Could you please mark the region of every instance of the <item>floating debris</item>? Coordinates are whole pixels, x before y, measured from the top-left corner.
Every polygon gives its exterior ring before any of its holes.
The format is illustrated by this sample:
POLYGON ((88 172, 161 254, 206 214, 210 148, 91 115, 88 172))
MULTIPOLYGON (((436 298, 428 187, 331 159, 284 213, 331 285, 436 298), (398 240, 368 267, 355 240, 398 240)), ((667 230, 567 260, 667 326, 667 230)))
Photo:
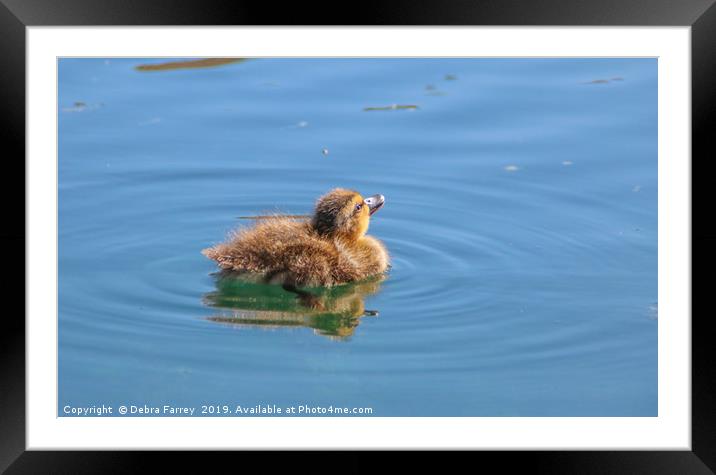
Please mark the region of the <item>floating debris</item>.
POLYGON ((453 74, 446 74, 444 78, 446 80, 450 81, 457 80, 457 76, 453 74))
POLYGON ((306 121, 301 121, 296 124, 297 127, 302 128, 306 127, 310 124, 306 121))
POLYGON ((139 65, 135 67, 135 70, 142 71, 162 71, 182 69, 190 69, 214 67, 246 61, 249 60, 246 58, 205 58, 203 59, 176 61, 160 63, 139 65))
POLYGON ((272 215, 268 215, 246 216, 238 216, 237 219, 254 220, 260 220, 277 218, 300 219, 306 219, 311 218, 311 215, 303 215, 281 214, 276 214, 272 215))
POLYGON ((157 117, 155 117, 148 120, 144 121, 138 123, 139 126, 145 126, 150 125, 157 124, 161 122, 161 118, 157 117))
POLYGON ((375 107, 366 107, 362 110, 367 111, 378 111, 401 110, 414 110, 418 109, 418 105, 403 105, 393 104, 389 106, 375 107))
POLYGON ((322 153, 323 155, 327 155, 329 154, 329 150, 324 148, 323 150, 322 148, 322 153))
POLYGON ((509 166, 505 166, 504 169, 505 171, 512 172, 519 170, 519 167, 518 167, 514 165, 507 165, 509 166))
POLYGON ((589 81, 583 82, 580 84, 607 84, 614 81, 624 81, 624 78, 620 77, 614 77, 610 79, 596 79, 589 81))
POLYGON ((444 96, 446 93, 442 91, 438 90, 436 86, 432 84, 425 85, 426 95, 435 96, 444 96))
POLYGON ((566 166, 570 166, 574 163, 572 161, 566 160, 564 161, 562 161, 562 165, 566 166))
POLYGON ((92 105, 86 103, 82 101, 75 101, 71 107, 65 107, 61 109, 64 112, 80 112, 97 109, 103 105, 103 103, 100 103, 92 105))

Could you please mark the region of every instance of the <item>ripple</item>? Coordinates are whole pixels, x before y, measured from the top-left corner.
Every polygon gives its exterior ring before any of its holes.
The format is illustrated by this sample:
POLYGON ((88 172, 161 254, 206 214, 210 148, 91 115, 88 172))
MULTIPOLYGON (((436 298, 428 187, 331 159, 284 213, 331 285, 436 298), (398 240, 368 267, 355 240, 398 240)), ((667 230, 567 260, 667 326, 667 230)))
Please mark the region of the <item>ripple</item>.
MULTIPOLYGON (((561 261, 587 256, 603 265, 613 260, 608 247, 600 245, 615 237, 586 241, 579 237, 600 231, 601 222, 584 219, 582 234, 574 235, 547 227, 538 221, 519 219, 533 208, 524 198, 535 191, 534 185, 509 193, 498 187, 475 187, 470 182, 454 181, 446 195, 443 183, 426 181, 421 175, 405 174, 397 184, 387 180, 367 181, 355 180, 354 189, 390 189, 386 209, 373 219, 370 232, 386 242, 392 261, 392 268, 384 292, 390 295, 390 306, 413 309, 408 318, 423 319, 421 326, 407 330, 417 335, 443 325, 439 319, 425 320, 426 316, 442 315, 463 331, 487 323, 474 315, 492 310, 496 295, 509 295, 515 291, 509 287, 532 279, 523 262, 539 260, 540 250, 549 250, 546 260, 558 255, 561 261)), ((163 315, 192 315, 185 323, 203 312, 199 296, 212 286, 206 272, 213 267, 199 253, 200 249, 223 239, 226 231, 243 224, 235 219, 238 215, 271 212, 305 212, 313 205, 301 180, 285 183, 279 199, 256 190, 234 190, 225 183, 265 177, 267 171, 256 166, 240 170, 228 169, 123 172, 105 180, 121 185, 108 199, 85 203, 86 208, 106 220, 82 221, 72 226, 62 226, 63 242, 90 240, 103 243, 100 250, 89 243, 82 253, 63 257, 74 266, 103 257, 105 271, 130 274, 138 271, 139 278, 133 284, 109 285, 105 282, 91 283, 98 307, 111 302, 132 303, 118 306, 159 312, 163 315), (207 201, 181 190, 202 189, 208 182, 221 185, 222 190, 207 201), (155 180, 173 184, 169 189, 170 199, 154 196, 155 180), (105 221, 109 218, 135 229, 123 234, 105 221), (147 207, 130 207, 117 205, 123 201, 143 198, 147 207), (177 281, 176 275, 194 276, 177 281)), ((558 196, 573 207, 595 203, 578 195, 567 195, 562 189, 536 189, 542 193, 558 196)), ((135 311, 121 316, 141 326, 145 317, 135 311)), ((85 183, 82 188, 71 189, 74 194, 92 193, 97 183, 85 183)), ((288 169, 273 170, 273 174, 286 175, 288 169)), ((163 319, 160 328, 171 322, 163 319)), ((545 260, 542 269, 551 267, 545 260)), ((322 189, 317 185, 308 188, 322 189)))

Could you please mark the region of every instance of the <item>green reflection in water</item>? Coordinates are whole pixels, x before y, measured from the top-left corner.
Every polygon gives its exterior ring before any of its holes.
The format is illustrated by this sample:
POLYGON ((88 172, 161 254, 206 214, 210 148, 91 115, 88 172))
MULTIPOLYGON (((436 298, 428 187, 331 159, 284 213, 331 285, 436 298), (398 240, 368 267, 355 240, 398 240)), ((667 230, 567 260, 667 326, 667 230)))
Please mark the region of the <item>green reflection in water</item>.
POLYGON ((284 290, 281 286, 261 283, 257 278, 244 274, 239 275, 224 272, 215 274, 216 290, 203 295, 203 304, 216 309, 220 312, 207 318, 211 321, 234 326, 254 326, 266 328, 293 327, 305 327, 314 329, 315 333, 336 339, 343 340, 353 335, 363 316, 376 316, 379 312, 365 309, 364 298, 379 292, 384 276, 373 277, 359 282, 328 288, 321 287, 306 289, 312 295, 309 299, 298 297, 293 293, 284 290))

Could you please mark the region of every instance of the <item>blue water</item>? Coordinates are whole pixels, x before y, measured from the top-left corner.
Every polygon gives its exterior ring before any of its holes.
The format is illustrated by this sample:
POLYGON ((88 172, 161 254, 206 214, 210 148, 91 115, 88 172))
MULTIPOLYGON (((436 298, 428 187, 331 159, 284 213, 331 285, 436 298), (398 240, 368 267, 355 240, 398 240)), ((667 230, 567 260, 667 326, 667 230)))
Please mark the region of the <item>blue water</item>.
POLYGON ((59 61, 59 416, 66 406, 185 406, 220 405, 250 407, 258 405, 371 408, 373 416, 657 416, 657 60, 653 59, 259 59, 207 68, 139 72, 134 66, 168 61, 160 59, 63 59, 59 61), (280 288, 218 279, 215 266, 199 250, 222 241, 233 228, 253 223, 237 218, 272 212, 307 214, 318 196, 337 186, 386 195, 386 206, 372 217, 369 233, 384 241, 393 259, 386 279, 352 285, 324 293, 332 312, 313 314, 280 288))

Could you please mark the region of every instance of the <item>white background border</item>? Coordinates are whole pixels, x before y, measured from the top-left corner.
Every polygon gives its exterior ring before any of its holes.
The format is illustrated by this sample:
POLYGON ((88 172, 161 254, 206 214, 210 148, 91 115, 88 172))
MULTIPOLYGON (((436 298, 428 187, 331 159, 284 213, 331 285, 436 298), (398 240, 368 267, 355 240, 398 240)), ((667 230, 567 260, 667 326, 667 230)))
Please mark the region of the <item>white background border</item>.
POLYGON ((27 281, 26 285, 27 391, 27 449, 100 448, 149 449, 172 448, 222 449, 239 448, 377 448, 586 449, 691 449, 690 329, 691 323, 690 82, 690 28, 686 27, 377 27, 240 27, 31 27, 27 29, 27 281), (659 226, 658 417, 628 418, 467 418, 301 417, 271 418, 57 417, 57 243, 57 132, 56 59, 61 56, 197 57, 201 56, 274 57, 308 56, 355 57, 464 57, 489 56, 658 57, 659 143, 659 226))

